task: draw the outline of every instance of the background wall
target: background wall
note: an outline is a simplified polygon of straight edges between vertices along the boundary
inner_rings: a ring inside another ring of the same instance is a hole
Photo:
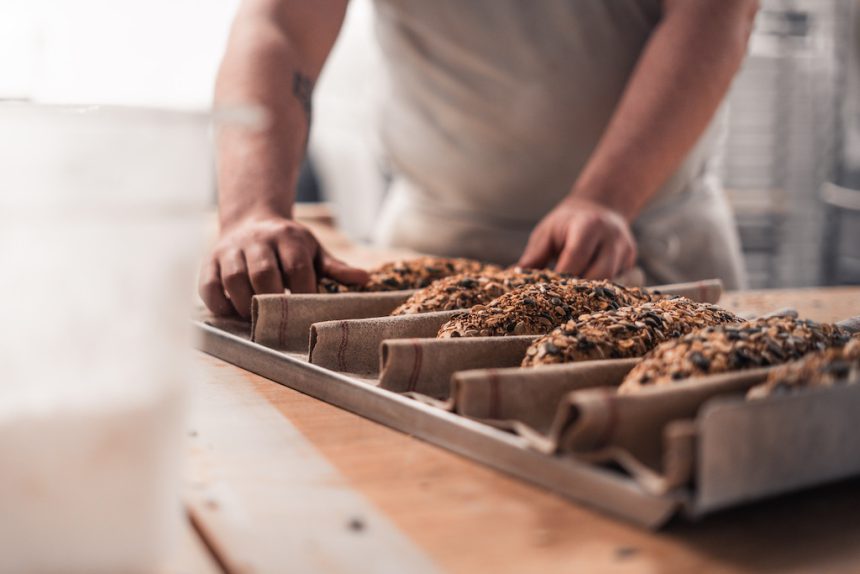
[[[232,18],[240,0],[0,0],[0,99],[25,99],[53,103],[92,103],[189,108],[204,108],[211,105],[212,87]],[[352,0],[344,29],[315,91],[315,115],[310,146],[320,182],[344,229],[354,238],[367,238],[385,189],[385,179],[379,166],[375,124],[375,100],[381,84],[378,50],[373,33],[371,0]]]
[[[145,1],[111,0],[2,0],[0,7],[0,97],[20,97],[49,102],[100,103],[180,107],[200,107],[209,105],[212,81],[224,44],[229,23],[238,0],[149,0]]]

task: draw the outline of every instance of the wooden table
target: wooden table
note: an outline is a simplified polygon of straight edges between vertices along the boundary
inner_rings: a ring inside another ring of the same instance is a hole
[[[860,572],[860,480],[850,481],[714,515],[695,525],[678,520],[656,534],[605,516],[446,451],[314,399],[200,353],[189,439],[189,460],[185,499],[193,526],[180,564],[170,571],[289,572],[313,571],[452,572]],[[790,306],[811,319],[831,321],[860,313],[860,288],[739,292],[726,294],[721,303],[736,311],[759,312]],[[366,265],[392,255],[356,248],[332,235],[327,244],[343,258]]]

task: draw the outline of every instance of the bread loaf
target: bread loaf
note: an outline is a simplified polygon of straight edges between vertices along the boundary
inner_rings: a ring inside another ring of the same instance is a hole
[[[584,315],[561,326],[534,342],[528,350],[522,364],[524,367],[563,363],[585,360],[630,358],[642,356],[662,342],[679,337],[700,328],[727,323],[740,323],[742,319],[730,312],[711,304],[697,303],[685,298],[680,297],[644,303],[640,305]]]

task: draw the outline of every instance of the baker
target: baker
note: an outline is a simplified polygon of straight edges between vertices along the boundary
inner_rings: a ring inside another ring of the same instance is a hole
[[[376,228],[379,243],[437,255],[460,256],[530,267],[548,266],[586,278],[611,278],[639,264],[649,281],[663,283],[719,276],[730,289],[742,285],[742,265],[738,237],[714,169],[722,124],[720,105],[743,58],[757,7],[756,0],[376,0],[377,30],[390,80],[381,137],[396,174]],[[327,276],[345,283],[361,283],[367,274],[330,256],[311,233],[293,219],[294,190],[310,127],[312,89],[340,29],[348,0],[243,0],[236,17],[215,87],[217,105],[257,104],[272,114],[268,127],[258,134],[226,129],[218,137],[220,236],[201,272],[200,292],[209,309],[218,314],[249,315],[252,294],[315,291],[318,277]]]

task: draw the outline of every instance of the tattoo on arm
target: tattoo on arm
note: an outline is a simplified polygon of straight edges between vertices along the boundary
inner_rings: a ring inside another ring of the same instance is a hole
[[[312,103],[313,81],[311,78],[299,71],[293,72],[293,94],[300,103],[305,114],[308,130],[307,136],[309,136],[312,111]]]

